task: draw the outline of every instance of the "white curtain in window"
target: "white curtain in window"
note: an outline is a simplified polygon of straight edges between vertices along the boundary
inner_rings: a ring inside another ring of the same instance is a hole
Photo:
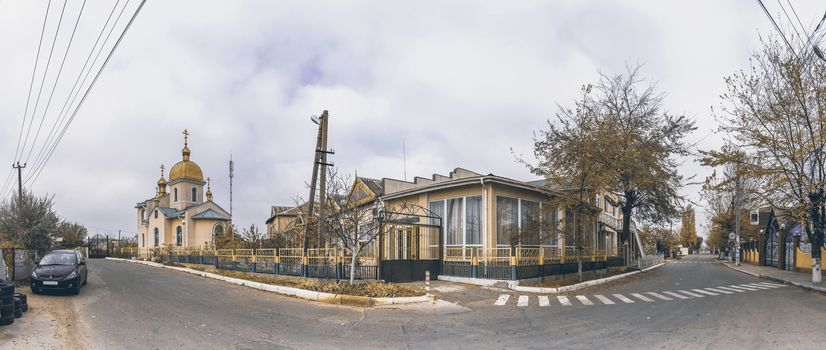
[[[518,232],[518,203],[517,199],[502,197],[497,197],[496,203],[497,237],[497,245],[504,245],[517,244]]]
[[[474,197],[466,197],[466,245],[478,245],[482,244],[482,196],[476,196]]]
[[[455,199],[450,199],[446,201],[446,213],[447,217],[445,221],[446,227],[445,231],[446,233],[447,245],[461,245],[463,232],[462,221],[462,198],[457,198]]]

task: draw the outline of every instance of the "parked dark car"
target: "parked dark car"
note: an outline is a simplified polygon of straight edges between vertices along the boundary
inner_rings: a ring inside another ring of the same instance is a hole
[[[45,255],[38,263],[31,275],[30,282],[32,293],[38,294],[44,291],[58,291],[56,290],[68,291],[74,294],[79,294],[82,285],[86,285],[88,273],[85,259],[81,253],[77,251],[67,250],[55,250]]]

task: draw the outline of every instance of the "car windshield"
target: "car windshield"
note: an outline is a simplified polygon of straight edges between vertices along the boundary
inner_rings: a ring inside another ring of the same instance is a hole
[[[42,265],[75,265],[76,261],[76,253],[53,253],[52,254],[48,254],[42,258],[39,264]]]

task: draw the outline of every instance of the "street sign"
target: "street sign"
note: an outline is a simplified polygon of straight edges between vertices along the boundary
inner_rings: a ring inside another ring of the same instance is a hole
[[[730,240],[734,240],[735,238],[736,237],[734,232],[730,232],[729,237]]]
[[[729,241],[728,244],[730,247],[734,247],[735,246],[735,242],[733,241]]]

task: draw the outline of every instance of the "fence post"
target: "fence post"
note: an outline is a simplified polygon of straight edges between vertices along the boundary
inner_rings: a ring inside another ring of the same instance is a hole
[[[252,258],[252,262],[253,266],[252,267],[252,271],[253,273],[257,272],[257,253],[254,249],[253,251]]]
[[[539,250],[538,264],[540,265],[544,265],[544,248],[540,247]]]
[[[511,276],[511,280],[517,280],[517,265],[518,261],[516,256],[511,255],[510,258]]]
[[[471,277],[474,278],[478,278],[478,257],[476,256],[472,256],[471,259]],[[426,276],[429,276],[429,271],[426,271]]]
[[[564,264],[566,259],[566,249],[563,245],[560,249],[560,264]]]
[[[280,257],[276,252],[276,256],[274,258],[274,273],[275,275],[279,275],[280,273]]]
[[[301,268],[302,276],[304,277],[308,277],[308,260],[309,262],[308,256],[304,255],[302,255],[302,263]]]
[[[336,273],[336,281],[339,282],[342,278],[342,267],[343,269],[342,263],[343,257],[337,254],[336,257],[335,263]]]

